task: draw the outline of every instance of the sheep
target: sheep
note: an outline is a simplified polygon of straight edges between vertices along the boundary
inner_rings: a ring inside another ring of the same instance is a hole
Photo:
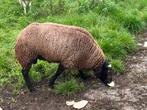
[[[31,0],[19,0],[19,4],[23,7],[25,16],[27,13],[27,6],[31,11],[31,2],[32,4]]]
[[[55,81],[60,74],[66,69],[74,69],[79,70],[80,76],[85,79],[85,73],[84,75],[83,70],[93,70],[96,77],[100,79],[105,85],[112,86],[115,84],[112,80],[112,73],[110,72],[111,68],[102,50],[98,44],[96,42],[90,33],[84,29],[80,27],[64,25],[60,24],[52,23],[33,23],[29,25],[26,28],[21,31],[17,38],[15,49],[16,57],[22,68],[22,74],[26,83],[27,86],[31,93],[34,90],[28,74],[32,64],[33,64],[37,63],[37,59],[48,61],[49,63],[53,62],[55,63],[59,63],[59,65],[55,75],[53,75],[49,81],[49,86],[53,88]]]

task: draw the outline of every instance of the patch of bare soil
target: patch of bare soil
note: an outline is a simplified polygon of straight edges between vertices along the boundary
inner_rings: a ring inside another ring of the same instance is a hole
[[[0,92],[2,96],[0,98],[0,107],[1,107],[5,110],[76,110],[71,107],[66,106],[65,102],[68,100],[72,100],[79,101],[83,99],[87,100],[89,101],[88,105],[84,108],[81,110],[147,110],[147,48],[140,46],[139,51],[128,57],[126,61],[125,60],[127,67],[125,73],[122,75],[114,75],[114,78],[116,85],[114,88],[109,88],[104,85],[98,81],[97,82],[95,78],[89,80],[85,83],[85,87],[87,84],[87,89],[84,91],[73,96],[64,96],[56,94],[52,90],[48,88],[47,81],[45,81],[36,86],[36,91],[32,93],[27,92],[25,88],[16,96],[13,95],[11,91],[7,89],[3,90]],[[147,41],[147,33],[143,33],[145,34],[140,35],[138,41],[143,44],[144,41]]]

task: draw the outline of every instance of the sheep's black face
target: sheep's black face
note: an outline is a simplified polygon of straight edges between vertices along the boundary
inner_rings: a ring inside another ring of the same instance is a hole
[[[112,87],[113,85],[114,87],[114,82],[112,80],[112,72],[110,71],[112,71],[110,63],[109,65],[107,61],[105,61],[101,68],[99,72],[97,71],[95,71],[95,75],[105,84]]]

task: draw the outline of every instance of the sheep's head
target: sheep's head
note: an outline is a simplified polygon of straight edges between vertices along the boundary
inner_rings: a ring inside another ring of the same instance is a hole
[[[97,70],[95,70],[95,74],[102,82],[108,86],[113,87],[114,87],[114,82],[112,80],[112,71],[111,67],[112,69],[111,64],[109,64],[106,60],[101,67],[99,71]]]

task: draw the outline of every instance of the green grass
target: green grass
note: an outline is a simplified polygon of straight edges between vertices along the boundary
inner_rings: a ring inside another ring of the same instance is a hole
[[[111,64],[112,62],[112,68],[114,71],[114,72],[118,74],[124,71],[125,69],[125,68],[121,60],[112,60]]]
[[[73,79],[69,80],[64,81],[66,82],[61,82],[56,85],[55,86],[55,92],[59,94],[62,94],[65,95],[63,94],[67,95],[71,95],[76,93],[77,92],[78,92],[84,88],[84,84],[83,83],[79,83],[77,80]]]
[[[45,0],[39,1],[41,0],[33,0],[32,7],[32,11],[27,14],[28,15],[23,15],[23,11],[18,2],[14,0],[0,0],[0,34],[0,87],[4,87],[8,84],[11,85],[17,92],[23,86],[24,82],[21,73],[21,69],[20,65],[16,61],[14,49],[15,45],[15,41],[18,34],[24,27],[33,22],[53,22],[71,25],[79,26],[85,28],[90,32],[91,32],[96,41],[99,43],[107,57],[112,63],[114,73],[118,73],[122,72],[125,68],[123,62],[127,55],[136,50],[137,46],[136,45],[135,34],[143,30],[146,25],[147,27],[147,0],[77,0],[79,1],[71,0],[57,0],[55,1],[51,0],[49,1]],[[57,64],[48,64],[48,62],[38,61],[38,63],[31,68],[30,74],[32,81],[40,81],[45,77],[50,78],[57,68]],[[77,83],[72,75],[71,76],[72,81],[68,81],[62,84],[62,79],[59,84],[56,88],[58,92],[63,94],[65,92],[66,94],[75,93],[72,91],[79,91]]]

